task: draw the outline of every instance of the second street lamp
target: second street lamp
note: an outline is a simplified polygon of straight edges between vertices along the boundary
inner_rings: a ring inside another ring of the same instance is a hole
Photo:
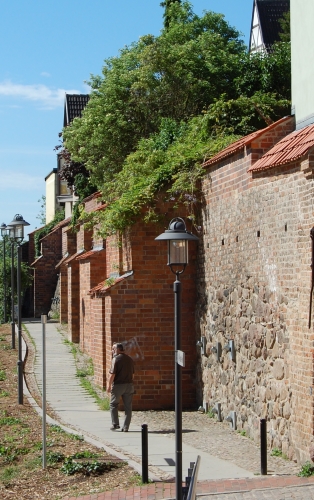
[[[22,348],[22,342],[21,319],[21,244],[23,240],[24,236],[24,226],[28,226],[30,224],[25,221],[21,215],[18,213],[10,224],[10,239],[14,241],[18,244],[17,265],[17,297],[18,305],[17,309],[18,323],[18,364],[17,362],[18,370],[18,403],[23,405],[23,371]]]
[[[7,292],[6,267],[6,239],[8,232],[8,231],[7,227],[5,223],[2,223],[0,227],[1,231],[1,235],[3,239],[3,294],[4,298],[3,303],[3,320],[5,324],[7,321],[7,295],[6,297]]]
[[[172,272],[176,275],[176,279],[173,285],[175,308],[174,316],[175,342],[175,417],[176,475],[176,500],[182,500],[182,366],[184,366],[184,354],[181,350],[181,284],[179,277],[184,271],[188,262],[188,241],[197,241],[200,239],[186,230],[186,226],[184,220],[178,217],[171,221],[167,230],[154,240],[165,240],[168,244],[168,264]]]

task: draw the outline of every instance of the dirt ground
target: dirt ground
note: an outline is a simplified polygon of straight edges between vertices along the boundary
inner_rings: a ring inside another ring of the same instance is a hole
[[[121,488],[125,489],[132,485],[139,483],[140,477],[124,462],[85,442],[81,436],[70,435],[66,433],[58,426],[47,426],[47,466],[43,470],[42,459],[42,420],[25,397],[23,405],[18,404],[17,391],[17,368],[18,351],[11,349],[11,325],[0,325],[0,496],[1,500],[14,500],[18,498],[22,500],[46,499],[53,500],[61,499],[68,495],[83,495]],[[26,371],[31,360],[27,360]]]

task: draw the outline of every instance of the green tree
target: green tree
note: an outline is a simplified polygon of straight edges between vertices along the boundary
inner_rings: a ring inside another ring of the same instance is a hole
[[[291,10],[287,11],[279,21],[281,29],[281,31],[279,35],[281,41],[286,42],[290,42],[291,38],[290,33],[290,11]]]
[[[160,6],[165,8],[164,15],[163,14],[164,22],[164,28],[169,28],[171,20],[172,20],[172,10],[171,8],[173,4],[177,3],[181,3],[181,0],[166,0],[163,2],[161,2]]]
[[[11,321],[11,246],[9,241],[7,241],[5,256],[3,256],[3,249],[0,258],[0,269],[1,274],[0,283],[0,322],[4,322],[4,289],[6,288],[6,303],[7,321]],[[21,287],[22,301],[26,288],[31,284],[32,278],[32,273],[30,268],[26,263],[22,262],[21,265]],[[15,257],[14,264],[14,271],[15,293],[15,304],[17,304],[16,284],[17,276],[17,262]],[[6,281],[6,287],[4,285],[4,278]]]
[[[92,183],[100,189],[120,170],[127,155],[136,150],[139,139],[146,138],[158,131],[163,118],[170,118],[176,121],[186,121],[200,113],[223,94],[227,94],[230,99],[236,97],[236,89],[233,82],[241,76],[241,62],[246,51],[237,31],[226,22],[223,15],[209,12],[200,17],[194,14],[188,1],[172,6],[178,10],[177,22],[172,24],[157,37],[150,35],[144,36],[137,42],[121,50],[119,57],[111,58],[105,61],[102,78],[92,76],[90,81],[93,91],[81,118],[76,118],[63,132],[64,141],[73,161],[84,164],[90,173]]]
[[[46,223],[46,196],[44,195],[42,195],[40,199],[37,201],[41,204],[40,207],[40,211],[38,215],[35,217],[38,219],[42,225],[45,225]]]
[[[201,162],[214,154],[238,137],[263,127],[288,113],[290,104],[290,43],[278,43],[269,54],[250,55],[240,38],[239,33],[226,22],[223,15],[207,11],[201,18],[193,13],[189,2],[173,2],[168,6],[172,14],[171,21],[159,37],[145,36],[136,43],[122,49],[119,56],[105,61],[102,77],[91,76],[92,95],[82,117],[76,119],[63,132],[65,144],[72,161],[85,165],[92,185],[102,192],[104,200],[110,203],[107,209],[96,215],[101,224],[103,235],[125,228],[141,214],[144,206],[149,207],[144,218],[155,219],[154,205],[160,193],[166,190],[168,199],[176,203],[178,199],[189,205],[192,213],[196,198],[198,181],[203,172]],[[81,211],[81,219],[89,220],[90,216]]]

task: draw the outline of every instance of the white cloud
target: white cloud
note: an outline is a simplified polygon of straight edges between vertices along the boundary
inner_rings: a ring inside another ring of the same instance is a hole
[[[36,102],[46,109],[52,109],[56,107],[63,106],[64,103],[65,93],[74,94],[79,94],[81,91],[70,89],[53,89],[41,84],[28,85],[16,84],[7,79],[6,81],[0,82],[0,96],[14,97],[18,99],[24,99]]]
[[[28,191],[36,188],[41,185],[44,185],[44,177],[38,176],[34,176],[23,173],[14,172],[13,176],[11,172],[2,172],[1,175],[0,191],[4,191],[8,192],[10,189],[19,190],[26,190]]]

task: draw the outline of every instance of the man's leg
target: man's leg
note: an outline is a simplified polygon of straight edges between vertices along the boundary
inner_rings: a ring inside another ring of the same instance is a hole
[[[123,395],[122,393],[122,397],[124,405],[125,413],[125,418],[123,426],[123,430],[128,430],[130,425],[132,414],[132,400],[134,391],[134,387],[132,383],[128,384],[124,384],[125,389]]]
[[[111,418],[112,422],[112,425],[117,427],[118,429],[119,427],[119,423],[118,406],[121,395],[122,389],[122,385],[113,385],[111,392],[110,409]]]

